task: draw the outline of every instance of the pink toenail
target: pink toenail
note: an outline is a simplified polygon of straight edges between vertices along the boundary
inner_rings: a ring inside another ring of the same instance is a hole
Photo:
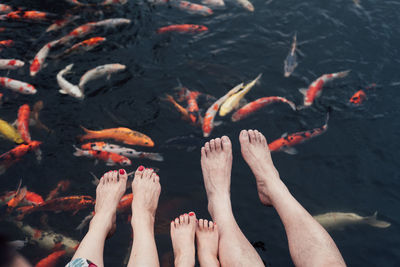
[[[196,214],[194,212],[190,212],[189,215],[190,216],[194,216]]]
[[[138,169],[138,171],[143,171],[144,170],[144,166],[140,166]]]
[[[119,174],[123,175],[124,173],[125,175],[125,170],[124,169],[120,169],[119,172]]]

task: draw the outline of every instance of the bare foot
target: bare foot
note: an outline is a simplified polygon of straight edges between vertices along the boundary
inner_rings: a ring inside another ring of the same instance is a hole
[[[221,203],[230,203],[230,185],[231,179],[232,157],[232,149],[230,140],[226,135],[221,138],[213,139],[205,144],[201,149],[201,164],[205,186],[209,203],[208,207],[211,215],[213,216],[214,205],[218,205]]]
[[[209,267],[220,266],[218,259],[218,243],[219,239],[217,225],[212,222],[207,220],[199,219],[196,229],[196,235],[198,258],[201,266]]]
[[[174,253],[175,263],[175,267],[189,267],[195,265],[195,246],[194,242],[196,225],[196,217],[194,212],[189,212],[191,213],[182,215],[178,218],[171,222],[170,230]]]
[[[263,134],[256,130],[242,130],[240,134],[239,138],[241,145],[241,149],[242,155],[245,160],[250,167],[256,179],[258,192],[261,202],[265,205],[270,205],[272,204],[269,196],[271,188],[275,186],[276,182],[280,181],[279,174],[274,165],[271,156],[266,139]]]
[[[100,226],[102,227],[98,229],[103,229],[109,235],[115,231],[116,211],[118,204],[126,190],[127,177],[127,173],[123,168],[118,171],[110,171],[104,174],[99,183],[96,190],[96,195],[95,214],[92,220],[91,219],[90,227],[95,227]]]
[[[155,213],[158,205],[158,201],[160,194],[161,190],[161,186],[159,180],[159,176],[151,169],[146,169],[142,166],[140,166],[135,173],[135,177],[132,183],[132,191],[133,195],[132,208],[132,220],[131,222],[134,229],[136,224],[146,223],[154,224]]]

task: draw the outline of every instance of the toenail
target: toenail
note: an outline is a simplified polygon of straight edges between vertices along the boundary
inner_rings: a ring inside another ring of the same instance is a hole
[[[123,175],[124,173],[125,175],[125,170],[124,169],[120,169],[119,172],[119,174]]]
[[[196,214],[194,212],[190,212],[189,215],[190,216],[194,216]]]
[[[140,166],[138,169],[138,171],[143,171],[144,170],[144,166]]]

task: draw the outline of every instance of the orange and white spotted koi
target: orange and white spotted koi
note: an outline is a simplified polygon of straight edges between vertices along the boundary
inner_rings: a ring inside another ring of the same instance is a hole
[[[297,151],[293,146],[304,142],[312,138],[320,135],[327,131],[328,127],[329,114],[328,112],[326,119],[325,124],[321,127],[306,131],[294,133],[289,135],[286,133],[282,135],[282,137],[272,142],[268,145],[271,152],[280,151],[282,151],[292,155],[297,153]]]
[[[44,67],[44,63],[50,51],[50,49],[58,44],[59,40],[55,40],[55,41],[50,42],[43,46],[35,56],[30,66],[30,74],[32,77],[34,76]]]
[[[12,11],[14,9],[10,6],[5,4],[0,4],[0,13],[8,13]]]
[[[0,70],[14,70],[22,67],[26,64],[23,61],[15,59],[0,59]]]
[[[231,118],[233,122],[241,120],[252,114],[262,108],[273,103],[280,102],[288,104],[293,110],[296,110],[296,106],[293,102],[286,99],[286,98],[275,96],[269,96],[271,97],[266,97],[260,98],[247,104],[239,109],[233,114]]]
[[[57,31],[63,28],[67,25],[76,20],[80,18],[80,16],[74,16],[69,14],[65,16],[65,18],[58,20],[57,20],[51,25],[46,29],[46,33],[47,32]]]
[[[106,38],[102,37],[94,37],[92,38],[91,38],[75,44],[70,48],[65,50],[64,52],[59,55],[55,56],[55,58],[60,58],[69,55],[73,53],[77,53],[83,51],[87,52],[95,48],[101,44],[102,43],[106,41]]]
[[[21,106],[18,111],[18,119],[17,117],[18,130],[21,135],[21,136],[25,143],[30,143],[31,141],[31,137],[29,131],[29,130],[30,108],[28,104],[25,104]]]
[[[321,95],[322,91],[323,88],[326,83],[339,78],[343,78],[347,76],[349,74],[350,70],[346,70],[341,72],[329,74],[325,74],[320,77],[313,82],[309,87],[308,89],[299,89],[299,90],[304,96],[304,107],[308,107],[312,105],[315,99],[319,97]]]
[[[6,77],[0,77],[0,85],[3,87],[22,94],[27,94],[29,95],[36,94],[37,91],[33,85],[20,81],[16,80]]]
[[[40,21],[47,21],[56,18],[57,16],[53,14],[45,12],[35,11],[25,11],[17,10],[4,15],[0,15],[0,20],[19,20]]]
[[[92,158],[99,159],[103,160],[106,164],[108,166],[114,166],[118,164],[124,166],[129,166],[131,165],[131,161],[127,157],[114,153],[105,151],[97,150],[83,150],[76,147],[73,147],[77,150],[74,152],[74,156],[79,157],[84,156]]]
[[[216,101],[214,104],[212,104],[206,112],[204,117],[202,126],[203,134],[204,137],[208,137],[211,133],[214,127],[214,120],[217,113],[220,107],[228,98],[236,93],[243,88],[243,83],[240,83],[229,91],[229,92]]]
[[[236,0],[237,3],[241,6],[247,10],[251,12],[255,12],[253,11],[255,10],[253,5],[250,1],[246,0]]]

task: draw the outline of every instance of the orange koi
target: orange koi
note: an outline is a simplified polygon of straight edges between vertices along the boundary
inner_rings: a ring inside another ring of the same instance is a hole
[[[16,192],[14,197],[7,202],[7,206],[9,207],[8,211],[10,212],[13,208],[17,207],[24,199],[26,195],[27,191],[27,188],[25,187],[21,188],[18,188],[17,192]]]
[[[60,39],[59,42],[61,45],[69,42],[74,39],[81,38],[87,35],[95,30],[95,24],[94,22],[90,22],[76,28],[69,33],[65,36]]]
[[[51,130],[48,127],[41,123],[40,119],[39,118],[40,111],[42,110],[44,105],[43,106],[43,101],[39,100],[34,105],[32,111],[32,117],[36,123],[36,126],[45,130],[48,132]]]
[[[361,105],[367,98],[367,96],[364,90],[359,90],[349,99],[350,103],[357,105]],[[372,84],[366,88],[364,89],[370,89],[376,86],[375,82],[374,84]]]
[[[44,12],[34,11],[25,11],[17,10],[19,11],[14,11],[4,15],[0,16],[0,20],[22,20],[41,21],[46,21],[48,20],[57,17],[53,14],[48,13]]]
[[[197,101],[197,99],[200,94],[199,92],[190,92],[188,97],[187,102],[188,104],[187,109],[189,113],[190,119],[193,124],[196,124],[199,116],[199,107]]]
[[[31,137],[29,131],[29,124],[30,112],[30,108],[28,104],[25,104],[21,106],[18,111],[18,117],[17,122],[18,126],[18,130],[21,135],[22,139],[26,142],[24,143],[30,143],[31,141]]]
[[[41,143],[41,142],[37,141],[33,141],[28,144],[22,144],[7,152],[0,155],[0,161],[3,163],[0,163],[0,174],[4,173],[6,169],[10,167],[13,164],[21,159],[21,157],[28,153],[28,152],[33,151],[38,149]]]
[[[241,108],[236,111],[232,116],[232,121],[238,121],[245,118],[251,114],[268,105],[278,102],[286,103],[294,110],[296,110],[296,105],[292,102],[286,99],[286,98],[276,96],[272,96],[270,97],[266,97],[260,98],[247,104]]]
[[[171,25],[159,28],[157,31],[158,34],[161,34],[169,32],[189,33],[198,33],[206,31],[208,31],[208,29],[207,27],[202,25],[188,24],[178,24],[176,25]]]
[[[189,113],[186,109],[176,102],[172,96],[167,94],[165,100],[173,104],[174,106],[182,116],[182,119],[187,121],[191,121],[191,119]]]
[[[117,208],[117,212],[122,213],[126,212],[130,212],[133,198],[133,193],[131,193],[123,196],[118,204]]]
[[[278,151],[282,151],[292,155],[297,153],[297,150],[291,146],[293,146],[302,143],[312,138],[320,135],[327,131],[328,127],[329,114],[328,112],[325,124],[321,127],[317,128],[307,131],[299,132],[291,134],[288,135],[287,133],[283,134],[282,137],[272,142],[268,145],[271,152]]]
[[[105,164],[108,166],[113,166],[117,164],[119,164],[123,166],[129,166],[131,165],[131,161],[127,157],[114,153],[105,151],[97,150],[83,150],[76,147],[75,146],[76,151],[74,152],[74,156],[78,157],[83,156],[89,157],[91,158],[100,159],[107,163]]]
[[[23,200],[24,205],[39,205],[43,203],[44,203],[44,201],[42,197],[38,194],[30,191],[27,191],[25,195],[24,202]]]
[[[53,199],[57,197],[60,191],[61,191],[65,192],[69,187],[70,186],[70,182],[67,180],[61,180],[54,189],[50,191],[46,199],[46,201]]]
[[[304,96],[304,107],[308,107],[312,105],[315,99],[319,97],[321,95],[322,91],[323,88],[326,83],[338,78],[343,78],[347,76],[349,74],[350,70],[346,70],[348,71],[337,72],[339,73],[325,74],[323,75],[317,79],[310,85],[308,89],[299,89],[299,90]]]
[[[58,260],[66,254],[66,251],[64,250],[60,250],[52,253],[46,257],[40,260],[35,266],[36,267],[53,267],[57,265]]]
[[[81,142],[85,140],[92,139],[113,139],[117,141],[120,141],[126,144],[143,146],[152,147],[155,145],[151,138],[139,132],[131,130],[132,129],[122,127],[106,129],[98,131],[89,130],[81,126],[81,127],[86,133],[86,134],[78,137]]]
[[[106,38],[102,37],[95,37],[88,39],[73,45],[72,47],[66,50],[61,54],[57,56],[54,57],[57,58],[63,57],[72,53],[76,53],[80,51],[86,51],[86,52],[91,50],[98,46],[105,41],[106,41]]]

